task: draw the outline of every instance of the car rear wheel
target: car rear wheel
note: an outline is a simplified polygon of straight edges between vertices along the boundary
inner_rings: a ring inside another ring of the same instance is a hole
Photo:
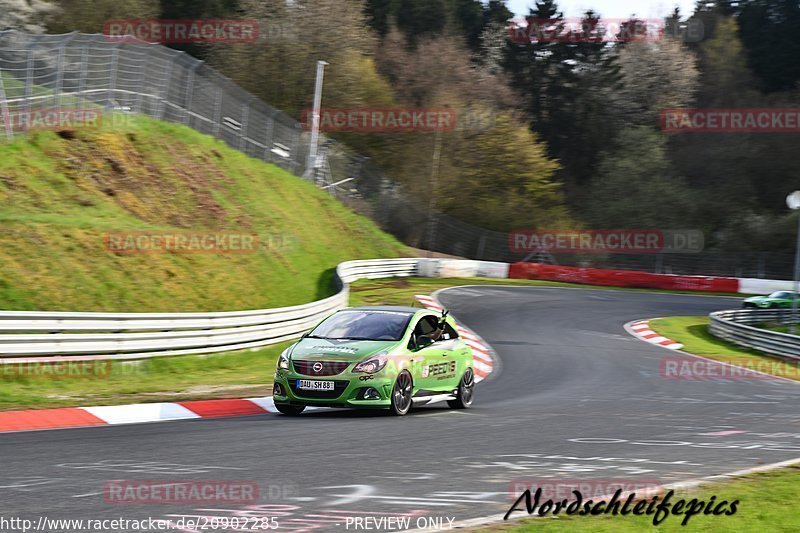
[[[398,376],[392,391],[391,399],[390,414],[397,416],[403,416],[408,413],[412,405],[413,383],[411,375],[406,371],[402,371]]]
[[[290,416],[296,416],[300,414],[305,410],[305,406],[298,406],[287,404],[275,403],[275,406],[279,412],[285,415]]]
[[[466,409],[470,407],[473,401],[474,395],[474,384],[475,386],[474,371],[469,367],[462,377],[460,382],[455,400],[448,401],[448,405],[452,408],[457,409]]]

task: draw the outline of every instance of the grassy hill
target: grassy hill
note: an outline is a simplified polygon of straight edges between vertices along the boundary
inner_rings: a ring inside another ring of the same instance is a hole
[[[214,311],[272,307],[303,303],[331,294],[331,269],[343,260],[397,256],[408,253],[400,243],[310,184],[274,166],[250,158],[209,137],[182,126],[136,116],[123,127],[82,128],[65,132],[39,131],[0,145],[0,309],[22,310],[141,311]],[[106,233],[133,230],[157,232],[188,230],[240,232],[259,235],[259,251],[245,254],[168,253],[119,254],[107,248]]]

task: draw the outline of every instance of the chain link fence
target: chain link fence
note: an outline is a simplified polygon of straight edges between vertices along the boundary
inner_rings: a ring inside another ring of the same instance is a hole
[[[305,175],[310,136],[296,120],[253,96],[203,62],[183,53],[157,44],[113,41],[102,35],[73,34],[59,35],[34,35],[10,30],[0,32],[0,135],[10,139],[20,133],[12,118],[40,109],[81,109],[89,105],[117,113],[134,113],[182,124],[220,139],[249,156],[275,164],[296,175]],[[324,162],[321,174],[315,177],[319,185],[411,246],[468,258],[508,262],[531,259],[573,266],[643,270],[652,272],[780,279],[791,279],[793,258],[790,254],[709,252],[686,254],[633,255],[628,254],[539,256],[529,258],[510,251],[507,234],[474,226],[443,214],[430,212],[428,199],[414,200],[368,159],[353,152],[345,146],[322,135],[319,154]]]

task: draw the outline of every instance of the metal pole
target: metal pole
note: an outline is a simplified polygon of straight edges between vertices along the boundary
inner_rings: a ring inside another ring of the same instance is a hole
[[[435,225],[434,212],[436,205],[436,200],[438,192],[438,179],[442,146],[442,132],[440,128],[436,132],[434,147],[431,176],[430,199],[428,213],[428,236],[427,241],[428,253],[428,257],[432,257],[434,238],[435,240]]]
[[[187,83],[187,101],[185,105],[186,116],[186,120],[185,124],[189,125],[191,118],[191,111],[193,102],[193,98],[195,86],[195,73],[202,63],[202,61],[198,61],[191,69],[189,72],[189,80]]]
[[[793,278],[794,282],[793,289],[791,322],[789,331],[791,334],[795,334],[797,321],[798,301],[798,290],[800,286],[800,212],[798,215],[798,225],[794,274]]]
[[[7,139],[12,139],[13,135],[12,125],[11,121],[13,120],[10,114],[7,99],[7,97],[3,81],[3,74],[1,69],[0,71],[0,112],[2,112],[3,121]]]
[[[318,167],[317,158],[319,135],[321,105],[322,93],[324,78],[324,68],[329,63],[319,60],[317,64],[315,89],[312,113],[312,124],[311,139],[309,145],[309,154],[306,169],[306,179],[312,179],[316,178],[316,172]]]

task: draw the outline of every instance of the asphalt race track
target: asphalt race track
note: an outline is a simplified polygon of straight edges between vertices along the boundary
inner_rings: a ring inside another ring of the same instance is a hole
[[[440,299],[456,317],[487,340],[501,357],[499,372],[478,386],[473,410],[452,412],[445,405],[418,409],[405,418],[342,410],[307,413],[295,419],[274,415],[12,434],[1,435],[0,516],[107,519],[167,518],[173,521],[196,516],[277,517],[281,531],[356,530],[346,517],[406,514],[415,517],[464,519],[504,514],[511,504],[510,483],[543,480],[655,480],[665,483],[723,473],[800,457],[800,384],[769,380],[666,380],[660,373],[660,360],[676,354],[631,337],[622,327],[628,321],[671,315],[704,315],[711,311],[739,306],[739,299],[637,292],[523,287],[464,287],[441,292]],[[108,480],[161,480],[165,482],[220,479],[258,482],[261,498],[259,504],[129,505],[105,502],[103,491]]]

